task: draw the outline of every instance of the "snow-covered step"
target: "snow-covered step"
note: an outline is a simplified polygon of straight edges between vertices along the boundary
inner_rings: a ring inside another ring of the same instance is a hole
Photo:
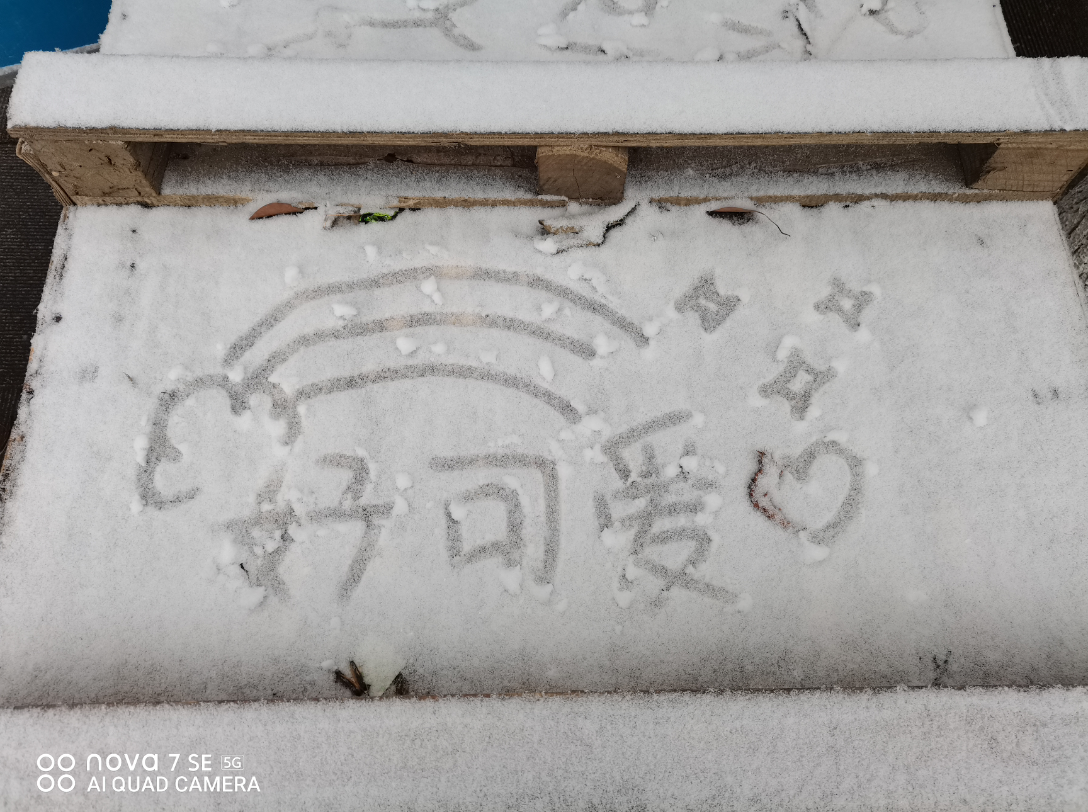
[[[156,200],[173,143],[414,145],[536,146],[542,193],[612,202],[621,199],[630,147],[961,144],[965,187],[1012,199],[1053,199],[1088,161],[1088,60],[945,60],[901,62],[709,63],[503,63],[367,62],[50,54],[29,54],[10,101],[9,130],[26,141],[22,151],[67,202],[141,202],[193,204],[183,200]]]
[[[303,58],[464,61],[535,61],[554,62],[628,60],[651,62],[809,60],[1004,58],[1016,55],[999,6],[988,0],[957,0],[953,2],[860,0],[739,0],[724,8],[719,0],[688,0],[684,3],[652,0],[594,0],[576,4],[566,0],[495,3],[478,0],[350,0],[334,7],[282,3],[271,8],[238,0],[206,5],[197,13],[153,0],[125,0],[123,13],[113,13],[101,41],[103,53],[241,57],[258,59]]]
[[[449,142],[466,133],[500,143],[565,144],[564,135],[613,136],[624,145],[665,145],[730,142],[729,134],[840,134],[915,133],[924,141],[944,133],[985,134],[1074,132],[1088,130],[1088,101],[1082,89],[1088,78],[1088,59],[961,59],[893,62],[643,63],[501,63],[238,59],[29,53],[24,60],[11,101],[8,127],[20,134],[43,128],[75,129],[115,137],[162,132],[165,139],[199,140],[213,130],[221,141],[274,140],[279,133],[356,135],[363,144],[369,136],[445,135]]]
[[[573,809],[715,810],[733,808],[756,810],[807,809],[1013,810],[1080,809],[1086,797],[1084,754],[1088,744],[1088,693],[1082,689],[780,693],[612,696],[133,706],[0,710],[6,746],[0,750],[0,805],[14,809],[111,807],[205,809],[215,804],[288,811],[315,805],[325,810]]]
[[[344,696],[332,673],[354,659],[377,691],[402,672],[412,693],[445,694],[501,691],[1076,683],[1088,672],[1087,501],[1088,336],[1070,257],[1050,203],[782,205],[710,218],[705,209],[632,202],[615,208],[408,210],[392,221],[323,229],[327,210],[250,222],[248,209],[76,208],[63,226],[34,344],[33,368],[8,469],[0,550],[0,704]]]

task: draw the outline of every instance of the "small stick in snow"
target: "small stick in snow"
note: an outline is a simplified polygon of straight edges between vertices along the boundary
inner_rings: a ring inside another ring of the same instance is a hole
[[[753,215],[757,214],[763,216],[771,222],[779,231],[783,235],[789,237],[791,235],[783,231],[776,222],[763,212],[757,210],[738,207],[723,207],[717,209],[708,211],[707,214],[712,217],[726,219],[747,220]]]

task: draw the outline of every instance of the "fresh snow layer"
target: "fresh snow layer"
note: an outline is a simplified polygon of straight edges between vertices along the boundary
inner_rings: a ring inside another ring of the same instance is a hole
[[[780,194],[803,195],[836,194],[973,193],[964,187],[962,166],[955,146],[938,144],[891,147],[856,146],[807,149],[804,154],[771,148],[692,148],[632,149],[626,183],[627,196],[637,198],[687,197],[718,198]],[[537,197],[536,171],[512,167],[462,167],[424,166],[401,160],[390,164],[378,157],[364,164],[313,166],[310,159],[293,163],[273,156],[240,161],[235,149],[198,148],[182,148],[186,159],[172,160],[162,182],[162,194],[195,195],[241,195],[279,199],[388,206],[407,196],[525,199]]]
[[[591,64],[278,61],[28,53],[10,99],[9,127],[47,127],[411,133],[577,133],[979,132],[1088,130],[1088,59],[993,60],[708,64]]]
[[[392,810],[873,810],[1074,810],[1088,805],[1085,754],[1088,750],[1088,692],[1080,688],[1039,690],[987,689],[769,694],[594,696],[576,697],[93,707],[0,711],[0,805],[7,809],[153,809]],[[70,792],[40,790],[61,778],[58,759],[71,777]],[[224,755],[242,756],[240,770],[223,771]],[[202,771],[200,754],[208,754],[207,771]]]
[[[394,221],[323,229],[323,211],[249,222],[251,210],[77,208],[63,226],[40,317],[0,542],[0,704],[341,696],[328,668],[356,660],[371,681],[402,666],[412,692],[1073,683],[1088,677],[1087,500],[1088,335],[1057,218],[1051,204],[864,204],[807,209],[784,205],[732,220],[635,201],[610,208],[403,211]],[[541,218],[567,230],[542,240]]]
[[[998,4],[992,0],[866,0],[610,0],[340,0],[335,6],[282,0],[209,0],[165,3],[158,0],[114,0],[110,20],[101,42],[103,53],[206,56],[448,60],[632,60],[713,61],[828,59],[925,59],[1010,57],[1014,55]],[[377,74],[373,81],[384,81],[388,74]]]
[[[359,166],[319,167],[270,163],[263,166],[231,167],[214,160],[197,160],[171,160],[161,188],[163,194],[215,194],[265,196],[281,199],[354,203],[379,198],[393,201],[402,196],[467,197],[473,198],[524,199],[537,197],[537,177],[534,171],[514,168],[418,166],[404,162],[392,164],[379,160]]]

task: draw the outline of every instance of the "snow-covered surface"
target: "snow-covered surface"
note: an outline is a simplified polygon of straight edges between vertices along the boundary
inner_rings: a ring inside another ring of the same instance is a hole
[[[224,167],[217,161],[175,160],[169,166],[161,188],[162,194],[209,194],[269,196],[287,200],[357,203],[378,199],[376,206],[394,205],[400,196],[466,197],[470,198],[525,199],[537,197],[537,175],[533,170],[511,168],[423,166],[403,163],[393,164],[377,161],[359,166],[341,167],[319,167],[271,163],[263,166]]]
[[[1082,682],[1088,672],[1086,569],[1088,341],[1069,256],[1051,204],[920,204],[769,208],[746,223],[634,202],[605,211],[525,209],[404,212],[392,222],[322,228],[324,211],[248,222],[249,210],[78,208],[63,225],[34,343],[33,365],[0,544],[0,704],[339,696],[329,669],[356,659],[372,679],[403,667],[412,691],[446,692]]]
[[[678,61],[824,59],[920,59],[1013,57],[999,5],[993,0],[348,0],[329,5],[282,0],[200,0],[164,3],[159,0],[115,0],[102,43],[104,53],[206,56],[453,60],[605,60],[622,58]]]
[[[850,693],[601,696],[593,697],[126,707],[0,711],[0,806],[12,809],[123,809],[444,810],[861,810],[1080,810],[1088,803],[1088,692],[1081,690],[935,690]],[[36,766],[43,753],[70,770],[70,793],[40,791],[65,773]],[[222,756],[242,756],[241,770],[223,771]],[[199,769],[202,754],[209,755],[206,772]],[[214,791],[229,779],[232,792]]]
[[[10,99],[9,126],[39,126],[336,132],[593,133],[724,133],[795,132],[1036,131],[1088,129],[1088,59],[1022,60],[941,60],[925,61],[704,64],[656,63],[461,63],[227,59],[34,53],[27,55]]]
[[[675,197],[718,198],[761,195],[941,193],[971,194],[965,186],[957,147],[939,144],[896,147],[870,147],[808,148],[803,154],[770,148],[691,148],[637,149],[631,152],[625,190],[634,199]],[[341,202],[381,206],[394,205],[401,196],[525,199],[537,197],[537,178],[534,170],[511,167],[449,167],[376,159],[361,165],[312,165],[317,159],[292,161],[255,155],[240,159],[239,150],[228,148],[218,155],[215,147],[185,148],[178,149],[187,158],[170,162],[163,181],[162,194],[244,195],[255,197],[272,195],[284,200]]]

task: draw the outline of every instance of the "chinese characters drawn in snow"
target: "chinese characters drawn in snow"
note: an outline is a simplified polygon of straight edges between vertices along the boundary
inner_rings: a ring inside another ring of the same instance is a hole
[[[503,577],[504,587],[516,595],[521,589],[524,561],[530,572],[529,590],[540,600],[547,601],[551,594],[559,555],[560,533],[559,481],[556,463],[548,457],[515,452],[438,457],[431,460],[432,471],[451,473],[469,470],[515,470],[534,471],[539,474],[543,492],[544,514],[544,539],[534,556],[524,533],[525,515],[520,483],[516,478],[507,475],[501,483],[489,482],[467,490],[445,501],[447,552],[452,565],[459,567],[488,558],[498,558],[508,571]],[[466,547],[463,526],[468,514],[468,503],[492,501],[502,504],[505,515],[505,534],[500,538]]]
[[[415,284],[426,292],[440,280],[494,284],[541,292],[606,324],[639,348],[649,344],[640,327],[610,306],[537,274],[457,266],[413,268],[299,291],[260,320],[225,351],[223,365],[232,371],[194,377],[159,395],[137,474],[138,504],[160,509],[189,502],[200,492],[195,486],[167,494],[156,481],[162,464],[180,462],[181,452],[170,439],[169,424],[178,407],[199,393],[211,390],[225,393],[235,416],[245,414],[254,395],[269,401],[269,417],[282,425],[281,442],[289,448],[302,436],[305,403],[324,397],[390,383],[439,378],[486,385],[537,401],[568,424],[578,424],[584,416],[573,402],[528,376],[504,371],[490,364],[427,361],[384,366],[289,387],[275,378],[278,370],[301,351],[318,346],[423,327],[470,328],[525,337],[585,361],[613,351],[617,343],[602,334],[591,343],[535,322],[510,316],[472,312],[420,312],[375,319],[358,318],[354,308],[340,307],[346,321],[293,336],[244,372],[239,364],[263,338],[307,304],[332,297]],[[538,472],[543,488],[545,532],[539,552],[526,540],[522,495],[511,485],[494,483],[465,491],[445,505],[449,562],[456,567],[494,557],[510,568],[529,575],[530,592],[547,601],[558,562],[560,504],[556,463],[543,455],[509,454],[434,457],[430,466],[436,474],[488,468]],[[283,473],[275,474],[261,490],[251,513],[225,524],[242,553],[239,561],[226,561],[245,574],[258,602],[267,593],[286,598],[288,591],[280,570],[301,524],[358,525],[357,551],[339,587],[341,600],[348,600],[365,574],[385,526],[398,514],[397,501],[371,497],[371,469],[363,456],[335,452],[317,460],[320,467],[342,469],[351,477],[338,503],[303,511],[283,495]],[[502,504],[506,511],[506,536],[489,542],[466,544],[458,515],[463,504],[490,500]]]
[[[648,439],[652,435],[692,421],[693,413],[687,410],[678,410],[661,415],[612,436],[601,448],[622,485],[609,496],[600,492],[594,495],[599,532],[607,547],[620,547],[625,558],[617,580],[615,596],[620,607],[627,608],[634,598],[633,583],[643,572],[655,579],[656,593],[652,601],[659,604],[672,588],[685,589],[715,600],[730,602],[738,600],[737,595],[700,577],[698,572],[709,556],[714,541],[706,527],[722,503],[715,477],[699,473],[700,462],[694,442],[686,440],[680,460],[662,469],[655,447]],[[657,559],[653,552],[664,548],[678,549],[687,553],[679,564],[670,566]],[[625,452],[640,443],[641,463],[634,471],[625,457]],[[623,505],[626,512],[617,516],[612,509],[613,504]]]
[[[475,339],[492,331],[595,365],[624,342],[638,349],[650,345],[643,328],[609,304],[539,274],[467,266],[422,266],[300,290],[267,313],[223,352],[223,372],[194,376],[159,394],[146,438],[140,437],[136,480],[139,505],[161,510],[191,502],[201,491],[189,482],[175,489],[162,483],[179,481],[164,467],[182,461],[182,452],[171,438],[171,420],[201,392],[222,392],[235,416],[251,415],[253,397],[267,404],[268,418],[280,427],[281,459],[288,459],[306,431],[306,405],[321,399],[398,383],[443,379],[481,387],[473,403],[486,404],[494,393],[528,400],[557,423],[588,432],[589,422],[605,425],[601,415],[586,417],[587,407],[560,392],[549,357],[540,356],[539,374],[498,367],[493,353],[478,353],[481,360],[447,360],[445,342],[431,345],[431,354],[416,353],[420,342],[403,334],[417,329],[470,330]],[[598,451],[617,479],[593,494],[598,531],[616,562],[612,592],[621,607],[643,596],[653,606],[680,592],[727,604],[743,602],[712,570],[715,537],[710,527],[724,503],[750,506],[782,530],[806,535],[809,544],[827,545],[855,515],[861,502],[862,460],[838,441],[824,440],[780,461],[763,451],[748,493],[725,493],[718,477],[727,469],[702,457],[689,435],[677,456],[661,445],[662,433],[672,431],[673,440],[703,420],[685,408],[665,412],[606,436]],[[443,557],[455,572],[490,561],[507,591],[551,603],[562,560],[564,499],[562,451],[500,450],[458,447],[425,451],[414,472],[444,496],[425,507],[444,541]],[[336,478],[336,491],[304,502],[285,479],[286,462],[266,476],[249,509],[217,526],[233,540],[232,553],[220,559],[220,568],[245,581],[254,606],[267,595],[286,600],[292,591],[284,571],[300,541],[326,527],[344,536],[350,548],[332,584],[342,602],[354,596],[399,518],[410,511],[403,494],[393,493],[364,450],[314,453],[309,475]],[[551,299],[536,320],[469,309],[361,315],[354,307],[334,303],[335,324],[295,328],[306,306],[354,294],[369,295],[413,284],[442,308],[437,281],[543,294]],[[842,461],[851,473],[848,493],[832,520],[812,528],[793,515],[779,485],[789,479],[804,484],[815,461],[828,455]],[[760,387],[761,395],[786,399],[792,419],[803,422],[818,390],[834,381],[835,371],[812,366],[794,347],[779,373]],[[707,338],[728,335],[728,320],[741,304],[740,296],[721,294],[711,273],[697,277],[672,303],[676,316],[695,320]],[[286,364],[306,350],[395,334],[400,362],[379,364],[365,353],[336,351],[337,374],[328,378],[320,366],[304,384],[278,377]],[[856,330],[873,294],[851,290],[835,278],[831,295],[814,304],[818,313],[838,316],[848,330]],[[589,341],[544,323],[561,306],[612,332]],[[397,474],[397,490],[412,488],[412,476]]]

